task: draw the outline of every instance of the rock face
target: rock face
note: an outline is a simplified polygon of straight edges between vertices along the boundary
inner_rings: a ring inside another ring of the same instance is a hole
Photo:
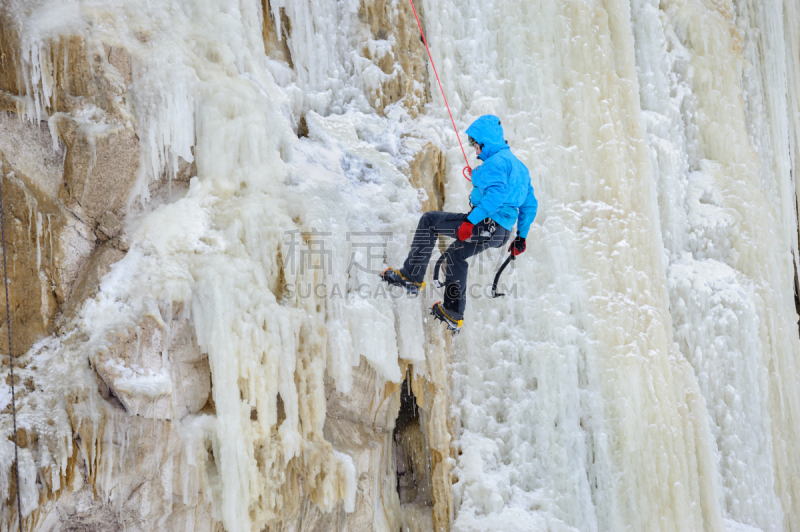
[[[366,93],[378,113],[383,113],[387,106],[403,100],[406,107],[412,112],[412,116],[417,114],[425,103],[430,100],[427,64],[427,57],[417,29],[411,4],[395,2],[391,0],[362,1],[359,7],[358,18],[368,29],[372,40],[365,43],[361,54],[379,68],[385,76],[379,86],[373,87]],[[384,47],[379,43],[391,43],[391,48]]]
[[[137,175],[139,162],[138,141],[129,120],[130,114],[125,102],[125,80],[130,84],[131,74],[130,59],[123,49],[108,47],[89,49],[83,37],[64,36],[51,44],[53,56],[52,93],[47,101],[37,102],[36,119],[45,111],[51,121],[26,120],[24,115],[32,111],[21,66],[18,36],[4,29],[2,45],[5,75],[0,81],[3,112],[0,118],[0,147],[6,210],[7,244],[9,248],[10,298],[15,353],[25,353],[34,341],[54,331],[55,317],[66,309],[78,278],[94,275],[86,265],[107,270],[110,254],[105,252],[105,266],[90,260],[104,241],[112,241],[111,245],[122,252],[126,249],[120,221],[126,217],[128,199]],[[3,12],[3,28],[14,27],[10,12]]]
[[[36,364],[26,354],[36,341],[66,333],[84,302],[97,294],[101,278],[124,256],[129,247],[125,230],[133,186],[139,173],[140,149],[126,92],[132,80],[131,59],[125,49],[67,35],[50,42],[52,92],[47,100],[33,102],[22,65],[12,12],[0,11],[2,72],[0,79],[0,153],[13,351],[15,359],[18,408],[39,390]],[[36,497],[27,507],[25,525],[32,530],[117,530],[119,526],[155,530],[166,522],[176,529],[212,529],[208,506],[193,504],[191,513],[161,502],[170,500],[172,488],[159,479],[181,453],[180,435],[169,421],[202,410],[210,401],[210,373],[208,362],[195,343],[184,314],[172,324],[145,318],[137,329],[121,332],[113,348],[90,360],[96,380],[94,388],[83,392],[106,401],[97,408],[96,426],[87,426],[85,416],[79,411],[80,397],[67,398],[72,451],[60,470],[44,475]],[[49,452],[48,430],[39,430],[23,421],[18,435],[23,458]],[[3,530],[15,528],[16,481],[4,474]],[[117,493],[107,500],[95,498],[103,475],[126,477],[124,485],[111,482]],[[103,454],[118,457],[111,465],[98,461],[100,447]],[[6,306],[2,304],[2,335],[6,338]],[[137,387],[138,379],[150,382],[145,388]],[[3,401],[3,414],[10,414],[10,407]],[[97,448],[86,447],[89,441],[96,441]],[[72,492],[67,501],[61,495]]]
[[[23,14],[9,6],[1,12],[0,151],[17,400],[23,483],[20,489],[6,467],[9,454],[4,453],[2,530],[16,529],[15,491],[22,490],[26,530],[220,530],[223,518],[219,499],[212,447],[208,438],[195,449],[196,434],[207,433],[216,414],[210,358],[198,344],[189,306],[181,302],[163,302],[116,329],[99,350],[78,326],[83,306],[101,293],[103,280],[129,251],[130,216],[142,209],[134,196],[142,175],[141,133],[131,91],[137,62],[126,48],[84,32],[56,35],[37,44],[45,52],[38,88],[18,28],[26,28]],[[433,409],[424,399],[447,405],[446,348],[439,344],[428,353],[437,376],[416,376],[413,364],[407,366],[408,384],[386,383],[363,358],[356,369],[350,394],[338,393],[332,379],[325,381],[326,413],[318,444],[352,458],[355,478],[352,508],[329,503],[297,458],[288,463],[273,488],[284,493],[265,524],[269,530],[364,530],[383,527],[395,529],[412,519],[447,530],[453,512],[449,488],[449,440],[446,408]],[[359,50],[374,78],[364,86],[366,98],[378,113],[397,101],[415,116],[427,99],[427,67],[410,8],[401,2],[363,2],[354,16],[370,40]],[[397,451],[413,440],[393,437],[400,404],[401,390],[413,388],[419,397],[414,454],[416,463],[426,464],[424,497],[400,501],[396,485]],[[424,205],[442,208],[446,164],[439,148],[427,141],[409,142],[408,179],[427,196]],[[290,46],[294,13],[262,2],[262,38],[269,58],[295,69]],[[151,202],[170,201],[197,172],[197,166],[178,157],[177,172],[153,180],[147,187]],[[75,383],[48,384],[48,379],[64,379],[63,368],[45,377],[43,353],[54,348],[61,358],[71,350],[85,351],[88,368],[81,369]],[[47,421],[47,390],[60,389],[66,400],[62,416]],[[27,464],[41,459],[41,484],[25,480]],[[287,416],[278,394],[271,437]],[[196,464],[197,452],[211,460]],[[252,409],[251,420],[258,423],[258,410]],[[0,331],[5,339],[5,311]],[[4,404],[4,424],[11,410]],[[43,420],[48,428],[35,428]]]
[[[187,414],[196,414],[209,402],[211,381],[207,357],[202,356],[187,322],[185,316],[168,324],[159,324],[151,317],[146,317],[137,329],[114,345],[107,351],[98,355],[91,361],[99,377],[98,388],[103,398],[110,401],[115,400],[131,415],[154,419],[181,419]]]
[[[3,112],[1,117],[3,128],[2,158],[4,217],[7,233],[7,250],[12,251],[6,258],[10,275],[9,296],[13,319],[14,343],[12,347],[17,354],[26,352],[36,340],[52,331],[59,298],[56,291],[57,286],[62,304],[66,301],[81,265],[93,251],[96,238],[88,227],[73,217],[59,204],[57,194],[59,185],[63,180],[63,157],[53,153],[51,139],[46,127],[39,127],[21,122],[11,113]],[[10,139],[16,139],[12,146]]]

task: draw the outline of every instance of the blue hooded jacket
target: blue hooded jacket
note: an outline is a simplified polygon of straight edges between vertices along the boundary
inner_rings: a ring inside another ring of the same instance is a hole
[[[471,223],[476,224],[487,218],[491,218],[504,228],[511,230],[516,222],[519,236],[526,238],[531,224],[536,216],[538,205],[531,183],[528,169],[511,151],[505,140],[499,118],[494,115],[483,115],[470,125],[466,133],[481,145],[481,154],[477,157],[482,160],[483,164],[474,169],[471,176],[473,187],[470,200],[474,208],[467,218]]]

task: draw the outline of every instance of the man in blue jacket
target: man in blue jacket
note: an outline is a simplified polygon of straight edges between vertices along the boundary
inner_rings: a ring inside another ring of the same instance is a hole
[[[537,203],[527,167],[514,156],[505,140],[499,117],[492,115],[483,115],[467,129],[470,145],[476,149],[476,154],[483,163],[472,172],[473,188],[470,199],[472,210],[468,214],[433,211],[425,213],[419,221],[408,257],[401,269],[387,268],[380,277],[389,284],[403,286],[410,292],[417,293],[424,285],[423,280],[438,234],[458,237],[446,251],[445,299],[432,307],[431,314],[445,322],[451,330],[458,331],[462,325],[465,306],[468,258],[488,249],[502,246],[507,240],[516,221],[517,236],[508,249],[514,257],[525,251],[528,232],[537,212]]]

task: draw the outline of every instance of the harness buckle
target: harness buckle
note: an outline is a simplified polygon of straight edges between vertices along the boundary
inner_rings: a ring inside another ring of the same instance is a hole
[[[486,224],[486,228],[481,231],[480,237],[485,238],[491,238],[497,229],[497,225],[496,221],[490,218],[482,220]]]

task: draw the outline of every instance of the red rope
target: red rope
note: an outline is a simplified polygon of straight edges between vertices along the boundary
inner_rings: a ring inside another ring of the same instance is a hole
[[[444,100],[458,141],[467,166],[463,169],[462,173],[467,180],[471,181],[471,168],[462,143],[450,109],[439,77],[421,25],[414,5],[413,0],[409,0],[417,22],[421,36],[427,52],[441,92]]]

